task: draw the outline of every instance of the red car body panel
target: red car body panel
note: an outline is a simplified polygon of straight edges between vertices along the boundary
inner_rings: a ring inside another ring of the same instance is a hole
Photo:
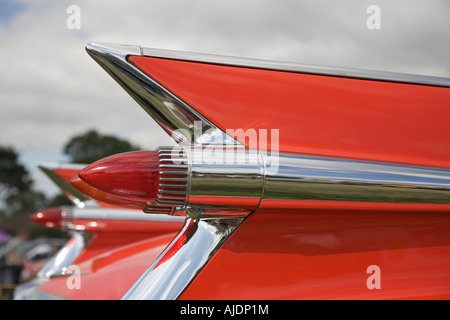
[[[183,222],[158,222],[115,220],[110,220],[105,223],[99,221],[96,228],[87,228],[86,232],[93,235],[89,243],[72,264],[80,268],[81,276],[80,280],[81,288],[71,289],[67,282],[71,274],[61,277],[50,278],[47,282],[39,286],[39,290],[57,296],[69,299],[86,299],[115,300],[120,299],[131,286],[160,254],[172,240],[182,226]],[[77,226],[86,225],[92,225],[93,219],[75,219]]]
[[[126,213],[135,213],[145,216],[140,210],[130,210],[96,201],[95,206],[101,211],[91,216],[87,213],[82,217],[61,214],[65,210],[57,208],[48,210],[36,214],[31,218],[37,223],[55,228],[67,228],[84,232],[90,235],[89,243],[71,264],[80,268],[80,288],[72,288],[66,284],[71,274],[63,276],[52,277],[38,287],[39,291],[48,293],[62,298],[73,299],[86,299],[115,300],[120,299],[138,278],[161,253],[183,226],[183,219],[150,221],[143,219],[135,220],[136,216],[127,219]],[[68,182],[78,174],[78,170],[65,167],[51,170],[56,174]],[[118,212],[123,212],[122,216],[114,218]],[[77,209],[82,213],[88,209]],[[70,240],[66,246],[71,246]],[[71,199],[70,194],[66,194]]]
[[[80,170],[75,169],[61,168],[57,168],[53,170],[53,172],[68,182],[73,178],[76,177],[79,171]]]
[[[82,300],[119,300],[149,266],[161,253],[167,245],[174,238],[175,233],[152,237],[148,235],[139,241],[134,241],[118,240],[111,242],[106,239],[100,240],[106,242],[106,245],[96,244],[88,247],[72,264],[80,267],[80,288],[72,288],[66,283],[73,280],[68,277],[53,278],[39,287],[39,290],[61,297],[69,299]],[[120,235],[112,234],[115,238]],[[108,237],[110,241],[113,237]]]
[[[450,205],[368,203],[331,201],[272,201],[263,199],[259,209],[242,224],[219,250],[179,298],[182,299],[450,299]],[[450,90],[443,87],[307,74],[146,57],[130,57],[130,61],[222,129],[279,129],[279,152],[298,153],[445,168],[450,167],[450,130],[447,122],[450,117]],[[381,290],[371,290],[366,283],[371,274],[366,269],[374,264],[381,269]]]
[[[375,204],[371,208],[366,204],[310,202],[306,201],[303,209],[262,209],[251,216],[235,232],[211,260],[179,299],[423,299],[450,299],[450,217],[447,206],[427,206]],[[381,289],[369,289],[366,282],[371,275],[366,269],[372,265],[379,266]]]
[[[279,152],[310,154],[429,166],[450,168],[450,132],[448,124],[450,117],[450,90],[443,87],[348,78],[229,66],[224,65],[133,56],[129,60],[222,129],[255,129],[279,129]],[[268,149],[272,148],[269,141]]]
[[[450,299],[450,204],[444,204],[285,200],[261,198],[259,205],[217,250],[177,298],[182,299]],[[301,154],[450,169],[450,92],[449,87],[273,70],[131,55],[127,59],[159,84],[223,131],[229,129],[280,130],[278,151],[288,154]],[[70,290],[66,284],[67,278],[54,278],[40,286],[39,290],[70,299],[119,299],[160,255],[175,235],[176,230],[159,230],[133,222],[104,221],[94,227],[89,221],[77,220],[78,224],[96,233],[94,239],[74,263],[81,267],[82,290]],[[381,288],[373,289],[369,284],[372,266],[379,267]],[[218,210],[214,212],[220,219],[233,219],[233,211],[222,213]],[[168,251],[168,260],[177,254],[177,248]],[[275,148],[268,132],[269,141],[267,151]],[[125,78],[121,64],[116,76]],[[168,265],[163,259],[164,264],[156,267],[157,271]],[[239,198],[237,194],[233,202],[238,206]],[[190,241],[188,236],[180,248]],[[257,145],[263,152],[266,146]],[[245,136],[240,142],[247,144]]]

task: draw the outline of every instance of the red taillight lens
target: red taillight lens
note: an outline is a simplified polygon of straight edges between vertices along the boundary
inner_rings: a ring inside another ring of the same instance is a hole
[[[159,161],[158,152],[154,151],[141,151],[118,154],[102,159],[88,166],[79,172],[78,176],[89,185],[110,195],[124,199],[131,202],[142,203],[153,202],[157,200],[159,185]]]
[[[140,151],[117,154],[97,161],[81,170],[75,178],[71,180],[71,185],[84,194],[98,201],[119,206],[138,208],[146,212],[173,214],[176,206],[184,206],[187,196],[188,164],[177,164],[177,162],[187,158],[177,157],[175,163],[172,159],[172,148],[159,147],[156,151]]]
[[[93,187],[82,180],[78,177],[76,177],[71,180],[71,185],[79,191],[85,195],[99,202],[113,206],[132,208],[144,210],[146,203],[140,201],[135,201],[114,196]]]
[[[62,216],[63,209],[59,208],[50,208],[36,213],[31,216],[31,220],[48,228],[61,228]]]

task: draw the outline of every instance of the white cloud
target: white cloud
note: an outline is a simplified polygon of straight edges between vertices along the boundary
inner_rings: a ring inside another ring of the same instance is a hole
[[[93,1],[22,0],[23,10],[15,13],[6,21],[0,21],[0,37],[2,44],[0,51],[0,143],[15,145],[23,155],[23,160],[30,168],[37,161],[52,161],[38,157],[61,155],[62,146],[73,135],[94,127],[104,133],[115,133],[147,148],[154,148],[166,135],[114,81],[87,55],[84,49],[85,44],[92,41],[133,44],[151,47],[290,61],[303,63],[353,67],[426,74],[440,76],[450,76],[450,23],[448,17],[450,5],[446,0],[419,1],[407,0],[398,1],[380,0],[369,1],[351,0],[258,1],[254,0],[226,1],[209,0]],[[380,5],[382,12],[382,30],[374,31],[366,29],[366,7],[371,4]],[[77,4],[81,10],[81,30],[68,30],[66,26],[67,6]]]

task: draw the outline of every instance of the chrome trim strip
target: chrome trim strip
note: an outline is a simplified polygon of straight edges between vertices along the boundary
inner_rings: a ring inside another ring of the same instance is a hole
[[[177,299],[203,267],[243,220],[242,218],[220,219],[206,219],[196,220],[188,217],[182,230],[174,239],[171,243],[158,259],[150,266],[122,298],[124,300],[159,300],[166,299],[170,300]],[[188,241],[167,260],[160,265],[160,261],[165,258],[179,239],[188,232],[189,227],[192,223],[196,224],[195,231],[190,237]]]
[[[80,209],[73,207],[67,207],[62,214],[65,219],[85,219],[108,220],[142,221],[165,222],[179,222],[184,221],[184,217],[162,215],[158,214],[146,214],[140,210],[137,210],[121,208],[117,209],[113,208],[84,208]]]
[[[184,200],[187,189],[187,199],[182,201],[174,195],[172,203],[168,200],[165,204],[173,207],[174,212],[188,208],[195,209],[201,208],[204,215],[215,216],[222,210],[227,213],[222,216],[244,216],[257,209],[263,200],[310,200],[402,203],[432,203],[441,204],[450,203],[450,170],[395,164],[290,154],[265,154],[242,148],[215,146],[211,149],[195,146],[190,148],[184,147],[183,158],[190,165],[187,178],[188,186],[182,192]],[[180,147],[173,147],[174,157],[178,157]]]
[[[29,281],[21,284],[14,290],[14,300],[30,300],[39,299],[39,293],[43,291],[38,290],[38,287],[48,281],[48,278],[35,277]]]
[[[393,165],[360,161],[290,155],[264,156],[264,160],[256,163],[249,174],[249,167],[214,165],[205,165],[201,163],[190,163],[189,172],[186,179],[163,177],[163,181],[188,182],[187,220],[182,230],[161,255],[121,299],[177,299],[214,254],[251,211],[230,210],[231,216],[236,213],[243,217],[224,218],[223,212],[227,206],[237,210],[242,203],[234,200],[251,199],[253,203],[247,204],[254,211],[264,199],[329,200],[366,201],[417,201],[417,192],[426,194],[426,201],[441,203],[450,203],[450,170]],[[161,85],[127,61],[127,55],[148,56],[243,67],[372,80],[450,87],[450,79],[417,75],[315,66],[298,64],[151,49],[134,46],[118,46],[98,44],[88,44],[86,50],[141,106],[170,135],[176,130],[180,139],[176,141],[182,145],[213,143],[220,145],[229,144],[241,145],[196,111]],[[218,203],[218,197],[226,198],[224,203],[211,210],[223,216],[211,218],[208,205],[213,206]],[[174,252],[176,243],[186,236],[188,241]],[[166,195],[167,204],[178,203],[179,199]],[[386,199],[387,195],[393,195],[393,190],[400,190],[400,195]],[[199,137],[195,137],[198,122],[202,124]],[[189,227],[193,222],[196,227],[191,235]],[[211,203],[205,203],[204,197],[211,197]],[[384,198],[379,196],[379,187],[383,192]],[[251,189],[247,183],[254,183]]]
[[[51,299],[52,300],[59,297],[38,290],[39,286],[48,281],[49,279],[57,276],[63,274],[72,263],[79,255],[86,245],[86,242],[83,235],[79,232],[74,232],[71,239],[52,257],[38,273],[36,277],[30,281],[22,284],[15,289],[14,294],[14,299],[17,300]]]
[[[160,173],[159,194],[157,200],[153,203],[148,203],[144,211],[148,213],[163,213],[172,214],[176,212],[184,211],[186,207],[195,208],[202,208],[205,215],[208,211],[212,216],[216,216],[219,208],[223,211],[227,211],[227,216],[243,216],[256,209],[261,201],[264,179],[263,160],[259,152],[249,151],[244,148],[231,146],[214,145],[211,149],[200,146],[186,147],[161,147],[157,149],[160,155]],[[161,166],[161,156],[165,160],[171,159],[171,165],[168,160]],[[171,180],[171,175],[176,176],[176,180]]]
[[[315,65],[276,61],[248,58],[218,55],[168,50],[149,48],[142,48],[142,55],[151,57],[181,60],[204,63],[216,64],[240,67],[263,69],[278,71],[295,72],[309,74],[350,78],[384,81],[437,86],[450,87],[450,78],[433,76],[382,71],[357,69],[353,68],[336,67]]]
[[[228,135],[186,103],[132,64],[127,61],[128,55],[140,56],[142,52],[140,46],[133,46],[102,44],[91,43],[86,45],[86,50],[91,57],[113,78],[122,86],[125,91],[131,95],[131,96],[178,144],[187,145],[200,143],[233,144],[240,144],[239,142]]]
[[[450,170],[352,160],[285,154],[269,155],[263,154],[264,162],[271,166],[264,166],[264,184],[260,186],[262,206],[265,199],[278,200],[340,200],[345,201],[450,203]],[[191,197],[187,207],[187,218],[182,230],[161,255],[129,290],[122,299],[126,300],[145,299],[177,299],[226,240],[251,211],[237,210],[227,218],[226,205],[216,207],[216,214],[203,204],[191,203]],[[234,188],[243,182],[233,183],[233,175],[243,174],[233,166],[228,167],[210,165],[206,170],[214,176],[214,172],[219,175],[224,174],[230,177],[231,184]],[[227,191],[230,186],[228,185],[222,190],[219,185],[214,191],[220,194]],[[230,193],[229,205],[234,204],[236,199]],[[178,247],[183,236],[188,241]],[[258,162],[257,169],[262,170],[263,166]],[[191,192],[195,192],[195,185],[191,185]],[[196,226],[192,232],[192,222]],[[244,153],[249,150],[239,150]]]
[[[49,293],[41,290],[37,289],[40,284],[39,285],[39,282],[34,283],[34,281],[29,288],[24,288],[24,290],[29,289],[25,292],[20,291],[17,291],[18,287],[14,292],[14,300],[69,300],[68,298]]]
[[[47,263],[38,273],[37,277],[49,278],[64,271],[79,255],[84,248],[86,244],[85,240],[83,236],[80,232],[74,232],[72,237]]]
[[[266,181],[263,199],[300,200],[349,201],[403,203],[450,203],[450,170],[433,168],[352,160],[296,155],[280,154],[272,158],[265,154],[265,162],[278,163],[276,167],[265,171]]]
[[[221,147],[215,146],[211,148],[205,147],[192,147],[187,150],[189,155],[191,169],[190,170],[190,191],[188,195],[188,206],[193,207],[201,207],[206,212],[208,207],[235,208],[254,210],[258,207],[263,193],[264,179],[264,169],[262,156],[259,152],[227,146]]]
[[[69,170],[76,170],[80,171],[81,170],[87,166],[87,164],[75,163],[37,163],[38,167],[42,167],[47,169],[50,170],[62,169]]]

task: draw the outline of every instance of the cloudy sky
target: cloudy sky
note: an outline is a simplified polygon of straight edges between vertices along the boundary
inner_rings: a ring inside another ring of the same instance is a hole
[[[61,150],[69,138],[92,128],[127,139],[147,149],[172,143],[168,137],[126,93],[86,54],[84,47],[87,42],[106,42],[124,44],[137,44],[147,47],[188,51],[312,64],[392,71],[450,77],[450,0],[300,0],[285,1],[251,0],[173,0],[125,1],[0,0],[0,145],[13,145],[20,153],[20,159],[35,176],[37,189],[51,194],[57,191],[35,167],[38,162],[67,162]],[[380,29],[369,29],[366,22],[374,13],[367,13],[367,7],[377,5],[380,10]],[[73,18],[73,11],[67,12],[69,5],[76,5],[80,10],[80,29],[68,29],[67,22]]]

